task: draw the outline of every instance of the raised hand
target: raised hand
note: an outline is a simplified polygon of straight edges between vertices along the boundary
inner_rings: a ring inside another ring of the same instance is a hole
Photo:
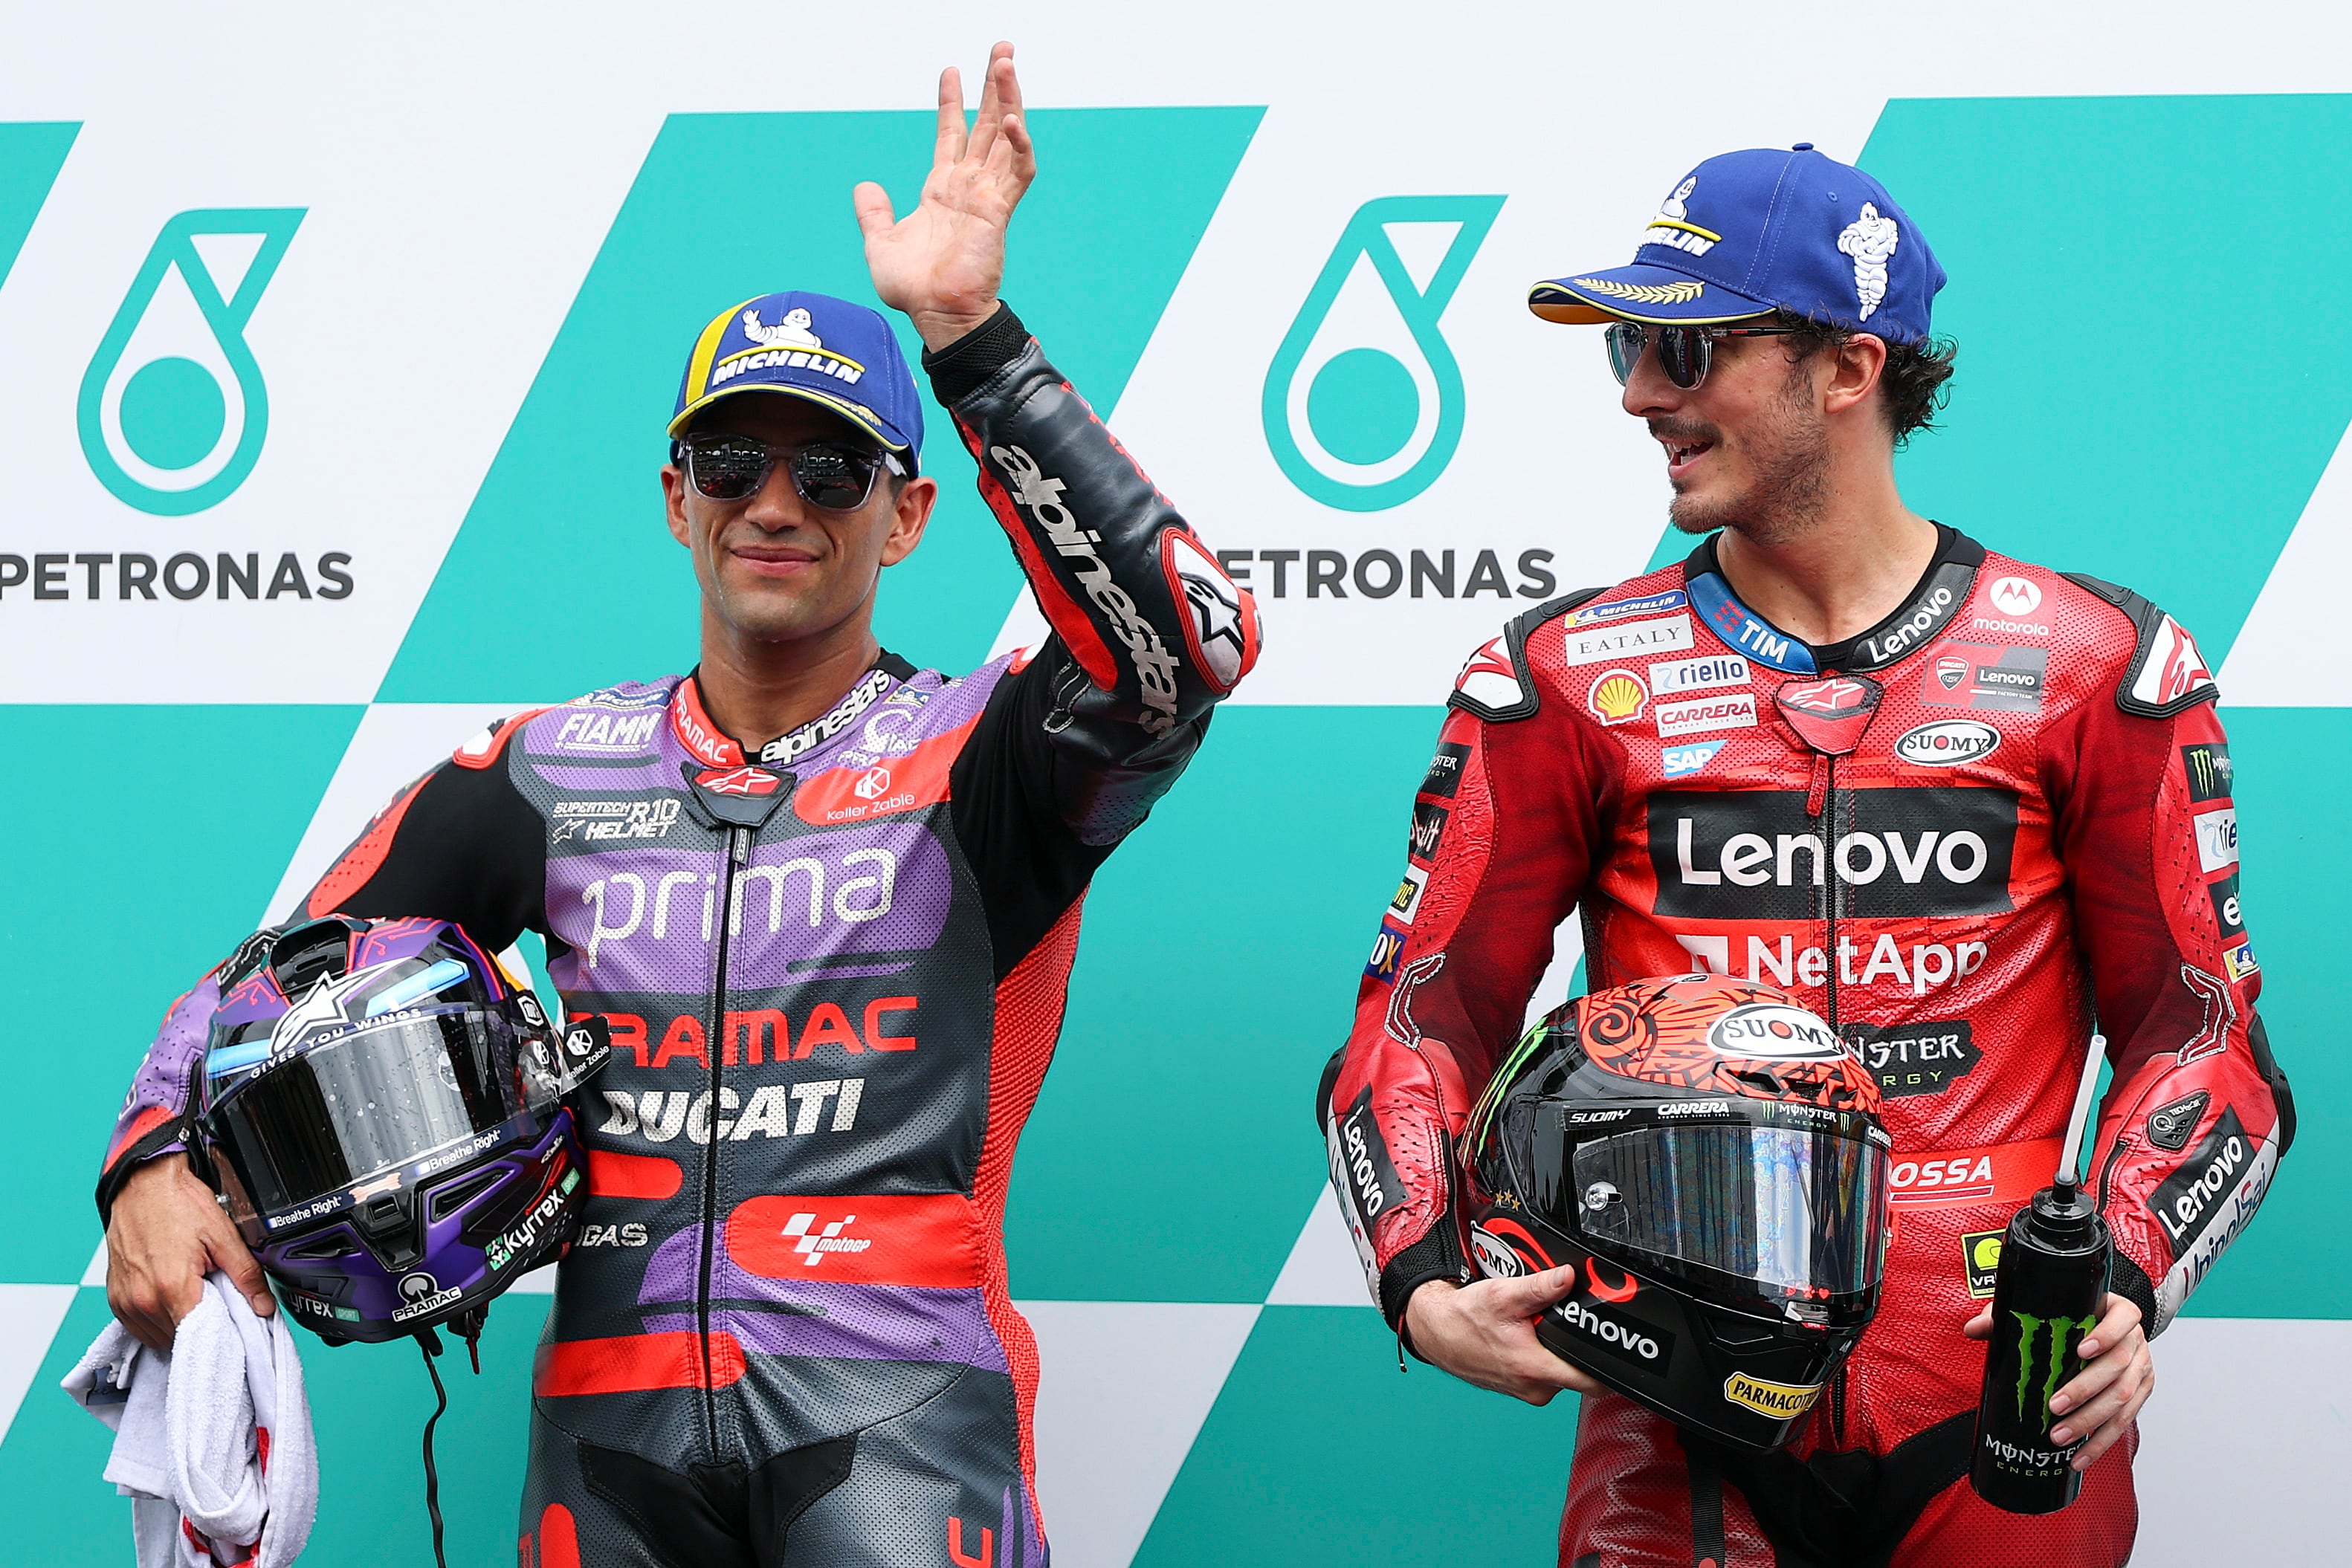
[[[877,183],[860,183],[853,196],[874,287],[883,302],[908,314],[929,349],[940,349],[984,322],[994,310],[1002,281],[1006,234],[1013,211],[1035,176],[1034,148],[1026,130],[1010,42],[999,42],[992,50],[976,121],[967,135],[961,76],[953,66],[943,70],[940,80],[938,136],[933,162],[916,210],[897,220],[887,194]]]

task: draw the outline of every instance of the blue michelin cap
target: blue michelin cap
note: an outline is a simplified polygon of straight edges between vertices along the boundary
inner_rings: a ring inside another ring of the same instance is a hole
[[[919,396],[893,330],[878,311],[819,293],[793,291],[764,295],[738,304],[711,319],[698,337],[687,366],[668,434],[679,438],[698,413],[723,397],[751,391],[793,395],[826,408],[863,429],[893,452],[905,454],[909,473],[918,471],[924,427]]]
[[[1655,324],[1721,322],[1782,309],[1819,321],[1910,345],[1928,337],[1932,298],[1947,280],[1928,245],[1883,186],[1867,174],[1801,143],[1791,150],[1753,149],[1712,157],[1694,168],[1659,204],[1631,265],[1539,282],[1529,292],[1529,308],[1547,320],[1588,325],[1620,319]]]

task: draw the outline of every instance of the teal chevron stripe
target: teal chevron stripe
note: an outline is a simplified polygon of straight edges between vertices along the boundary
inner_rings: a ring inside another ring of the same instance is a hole
[[[1088,904],[1060,1051],[1024,1140],[1007,1217],[1014,1294],[1034,1299],[1262,1301],[1279,1272],[1326,1172],[1310,1103],[1325,1059],[1345,1040],[1366,956],[1404,862],[1412,796],[1433,745],[1440,714],[1421,708],[1242,708],[1223,709],[1186,776],[1098,874]]]
[[[0,122],[0,283],[5,280],[80,129],[79,122]]]
[[[856,181],[882,174],[902,214],[915,204],[936,123],[928,112],[672,115],[656,139],[380,691],[381,701],[451,701],[564,695],[622,678],[646,678],[693,664],[699,612],[693,571],[665,529],[656,476],[686,351],[711,313],[741,298],[788,287],[872,301],[848,195]],[[1259,109],[1210,108],[1038,111],[1030,118],[1046,175],[1022,206],[1005,295],[1097,409],[1113,406],[1257,126]],[[973,492],[971,462],[934,408],[924,457],[945,494],[923,548],[887,579],[877,619],[883,641],[915,662],[960,671],[981,661],[1021,581],[1009,552]],[[900,322],[910,361],[921,346]]]
[[[17,1092],[41,1113],[20,1119],[11,1134],[12,1159],[43,1175],[38,1200],[20,1207],[0,1260],[0,1279],[28,1283],[77,1281],[100,1235],[90,1197],[115,1112],[165,1008],[254,927],[362,712],[357,706],[0,706],[0,755],[17,760],[0,785],[0,802],[18,835],[0,864],[0,1012],[25,1048],[14,1054]]]

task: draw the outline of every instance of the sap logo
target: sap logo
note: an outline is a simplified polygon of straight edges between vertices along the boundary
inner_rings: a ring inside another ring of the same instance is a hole
[[[614,712],[590,710],[567,712],[551,744],[555,750],[585,753],[618,754],[643,751],[652,737],[661,716],[658,711]]]
[[[1835,946],[1835,971],[1843,986],[1891,987],[1916,997],[1963,979],[1983,966],[1990,951],[1983,941],[1914,943],[1906,951],[1891,935],[1881,934],[1866,956],[1849,939],[1841,936]],[[1753,983],[1817,987],[1824,985],[1832,970],[1831,951],[1817,946],[1796,949],[1790,936],[1779,936],[1776,946],[1752,935],[1747,938],[1744,977]],[[1681,936],[1675,937],[1706,973],[1732,975],[1729,936]]]
[[[584,1224],[574,1245],[583,1248],[621,1247],[641,1248],[649,1244],[649,1236],[646,1225],[638,1221],[620,1224]]]
[[[1990,754],[2000,746],[2001,734],[1991,726],[1975,720],[1945,720],[1921,725],[1905,733],[1896,742],[1893,750],[1901,760],[1923,767],[1947,767],[1979,759]]]
[[[2200,867],[2204,872],[2214,872],[2237,863],[2239,859],[2237,815],[2233,808],[2200,814],[2192,818]]]
[[[1712,760],[1727,743],[1723,738],[1685,746],[1662,747],[1660,754],[1662,772],[1665,778],[1682,777],[1700,771]]]
[[[2012,908],[2008,891],[2017,821],[2017,796],[2002,789],[1923,788],[1857,789],[1851,793],[1853,829],[1828,844],[1807,814],[1805,791],[1657,792],[1647,801],[1649,852],[1657,883],[1656,913],[1680,918],[1801,921],[1814,916],[1816,895],[1833,866],[1850,914],[1870,917],[2000,913]]]
[[[596,1134],[614,1137],[639,1137],[651,1144],[668,1143],[682,1134],[692,1144],[806,1135],[820,1131],[852,1132],[866,1084],[862,1077],[759,1086],[746,1103],[733,1087],[720,1087],[714,1105],[712,1092],[603,1091],[608,1116]]]
[[[1176,674],[1181,663],[1167,651],[1162,636],[1114,579],[1093,545],[1097,537],[1076,518],[1061,497],[1067,482],[1045,476],[1036,461],[1021,446],[988,448],[988,458],[1003,471],[1013,504],[1024,507],[1057,553],[1071,561],[1074,577],[1106,617],[1118,641],[1129,650],[1145,711],[1138,721],[1150,735],[1165,735],[1176,721]]]
[[[829,904],[827,866],[818,859],[802,855],[779,863],[742,865],[734,876],[728,930],[732,936],[742,933],[745,904],[755,884],[766,891],[766,931],[772,937],[785,929],[785,891],[795,877],[804,878],[807,930],[823,927],[828,915],[850,925],[878,921],[891,913],[899,858],[886,848],[867,847],[847,852],[835,869]],[[593,909],[586,952],[588,968],[596,967],[604,943],[631,937],[650,922],[650,938],[663,942],[673,936],[672,900],[678,888],[700,888],[698,942],[712,941],[716,895],[715,877],[708,873],[679,870],[662,873],[650,890],[646,874],[615,871],[584,887],[580,897]],[[694,928],[683,919],[675,922],[677,936]]]

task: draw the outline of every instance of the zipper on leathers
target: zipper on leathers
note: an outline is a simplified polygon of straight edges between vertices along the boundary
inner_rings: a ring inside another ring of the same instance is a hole
[[[726,977],[736,878],[749,858],[752,831],[742,826],[730,829],[717,909],[717,945],[709,1016],[705,1043],[709,1070],[708,1130],[704,1144],[700,1262],[697,1283],[697,1309],[701,1390],[708,1451],[711,1463],[720,1461],[711,1350],[711,1289],[715,1250],[719,1144],[716,1129],[723,1055],[723,1030],[727,987]]]
[[[1825,906],[1824,982],[1828,1003],[1827,1021],[1834,1033],[1839,1030],[1839,989],[1841,956],[1838,946],[1838,928],[1843,886],[1836,854],[1838,787],[1836,778],[1836,757],[1818,752],[1807,799],[1807,813],[1821,823],[1822,873],[1826,890]]]

